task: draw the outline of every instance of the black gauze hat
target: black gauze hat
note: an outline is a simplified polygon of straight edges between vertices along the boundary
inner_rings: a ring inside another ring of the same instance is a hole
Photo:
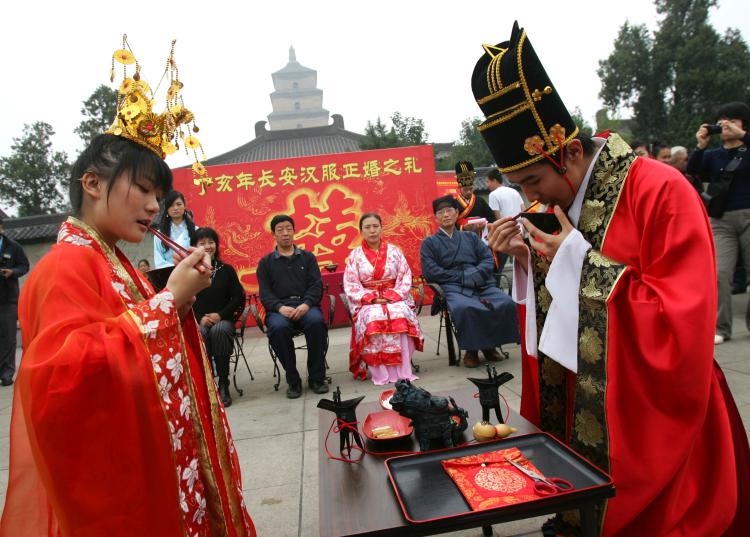
[[[435,214],[441,209],[447,207],[452,207],[459,211],[459,205],[457,201],[454,197],[450,195],[446,195],[436,199],[432,201],[433,211]]]
[[[551,157],[578,134],[578,129],[530,43],[524,30],[515,21],[510,40],[493,46],[483,45],[485,53],[476,64],[472,77],[472,91],[486,119],[478,128],[490,150],[500,171],[506,173],[526,167],[545,158],[544,153]]]
[[[475,181],[476,174],[473,166],[471,162],[467,161],[460,161],[456,163],[455,168],[457,180],[460,186],[473,186]]]

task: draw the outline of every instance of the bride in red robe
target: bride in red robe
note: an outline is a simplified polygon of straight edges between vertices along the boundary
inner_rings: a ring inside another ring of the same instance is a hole
[[[408,263],[399,248],[382,240],[382,225],[380,216],[375,213],[367,213],[360,218],[359,226],[364,240],[361,246],[352,250],[346,262],[344,277],[344,290],[352,311],[353,322],[350,356],[350,370],[355,378],[366,379],[368,367],[374,384],[379,385],[395,382],[400,379],[417,380],[412,371],[411,357],[415,349],[421,351],[423,347],[423,336],[413,308],[411,289],[412,278]]]
[[[255,530],[244,504],[238,459],[191,309],[195,294],[210,284],[210,271],[199,263],[211,263],[201,247],[187,256],[175,255],[176,265],[164,290],[158,294],[115,245],[120,240],[136,243],[144,239],[148,224],[159,211],[158,197],[171,189],[172,175],[165,162],[150,149],[119,136],[108,134],[97,136],[74,165],[70,190],[74,216],[61,225],[57,243],[34,269],[23,287],[19,307],[24,353],[15,388],[11,426],[9,484],[0,529],[0,536],[69,536],[84,537],[152,535],[163,537],[208,536],[255,536]]]

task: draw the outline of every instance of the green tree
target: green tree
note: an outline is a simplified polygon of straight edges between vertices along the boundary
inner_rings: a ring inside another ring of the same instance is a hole
[[[580,108],[577,106],[571,114],[571,118],[574,120],[575,124],[579,127],[580,131],[590,136],[593,135],[593,129],[591,125],[586,121]]]
[[[436,168],[442,170],[449,170],[454,169],[455,163],[461,160],[471,161],[474,167],[490,166],[494,166],[494,160],[482,136],[478,130],[478,126],[483,122],[482,118],[478,117],[464,119],[462,122],[458,140],[454,146],[449,157],[442,159],[436,163]]]
[[[65,153],[53,151],[51,139],[55,132],[48,123],[36,122],[31,125],[24,125],[23,136],[14,139],[11,156],[0,158],[0,199],[17,208],[19,217],[54,213],[67,208],[61,191],[69,176],[70,166]]]
[[[600,96],[609,109],[616,112],[625,107],[633,112],[633,134],[639,138],[689,146],[694,142],[694,133],[701,122],[711,119],[712,111],[719,105],[725,102],[750,100],[750,50],[738,30],[729,28],[723,37],[708,23],[708,11],[719,4],[716,0],[656,0],[655,5],[661,20],[653,37],[644,25],[634,26],[626,22],[620,29],[612,54],[600,63],[598,73],[602,83]]]
[[[426,144],[428,136],[424,126],[423,120],[407,116],[402,116],[399,112],[395,112],[391,117],[391,121],[392,125],[389,127],[381,121],[380,117],[378,117],[375,124],[369,121],[365,129],[365,139],[360,145],[363,150],[377,149],[408,146]]]
[[[117,98],[117,90],[108,87],[104,85],[100,85],[83,103],[81,114],[85,117],[74,131],[80,137],[84,144],[84,146],[88,146],[92,139],[97,135],[106,131],[112,123],[116,114]]]

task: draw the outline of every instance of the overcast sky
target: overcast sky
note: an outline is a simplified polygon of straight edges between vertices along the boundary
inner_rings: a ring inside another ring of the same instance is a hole
[[[13,137],[20,137],[24,124],[44,120],[55,128],[54,146],[74,157],[82,147],[73,131],[81,120],[81,104],[100,83],[109,84],[111,53],[120,46],[122,32],[128,33],[129,42],[142,67],[142,77],[153,84],[160,78],[171,40],[177,38],[176,55],[186,106],[195,112],[201,140],[210,158],[254,139],[254,124],[271,113],[272,73],[287,64],[289,45],[294,45],[299,63],[316,70],[325,108],[344,117],[346,129],[362,133],[368,120],[389,117],[395,111],[424,120],[431,143],[456,140],[462,119],[480,114],[471,92],[470,75],[485,43],[494,44],[508,39],[514,19],[522,25],[569,109],[579,106],[591,124],[599,103],[598,61],[610,55],[619,27],[627,20],[656,29],[657,17],[652,0],[606,1],[500,1],[304,1],[228,2],[223,0],[128,2],[87,1],[47,2],[28,0],[4,3],[0,39],[2,82],[1,88],[0,157],[9,155]],[[750,31],[750,11],[745,0],[720,0],[720,8],[712,10],[711,21],[721,33],[729,26],[739,28],[747,41]],[[185,155],[167,160],[173,166],[187,163]]]

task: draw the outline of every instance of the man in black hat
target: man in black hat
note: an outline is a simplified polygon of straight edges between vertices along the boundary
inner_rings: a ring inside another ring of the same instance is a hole
[[[276,248],[260,260],[257,270],[260,298],[267,312],[266,322],[269,341],[285,369],[288,388],[286,394],[289,399],[299,398],[302,392],[301,378],[297,369],[293,332],[298,328],[304,331],[307,347],[308,386],[317,394],[328,393],[328,387],[325,380],[325,344],[327,330],[320,307],[323,287],[321,275],[315,255],[294,245],[295,228],[293,219],[287,215],[276,215],[271,219],[270,228],[276,242]]]
[[[459,204],[459,212],[457,222],[459,229],[465,231],[473,231],[478,233],[486,244],[486,224],[471,223],[473,219],[485,219],[487,223],[493,223],[496,219],[494,213],[486,201],[482,198],[475,195],[474,190],[476,177],[476,173],[471,162],[467,161],[459,161],[455,167],[457,180],[459,187],[459,195],[455,197]]]
[[[464,366],[476,367],[480,364],[477,350],[481,349],[485,358],[491,362],[502,359],[495,348],[509,342],[520,342],[516,309],[510,297],[499,289],[494,277],[495,263],[491,252],[475,233],[456,229],[459,205],[453,196],[444,196],[433,201],[433,208],[439,228],[435,234],[426,238],[421,244],[420,255],[424,277],[430,282],[438,283],[444,291],[457,330],[459,347],[465,351]]]
[[[748,470],[750,459],[746,433],[722,373],[713,360],[713,332],[716,302],[716,277],[710,227],[698,196],[674,168],[652,159],[638,157],[619,136],[587,138],[580,133],[524,33],[516,23],[509,41],[494,46],[486,45],[472,76],[473,93],[487,119],[478,127],[499,168],[511,182],[519,184],[528,198],[549,206],[562,230],[549,235],[525,220],[530,239],[525,243],[519,224],[510,217],[499,220],[490,232],[490,247],[514,257],[514,299],[524,306],[525,346],[528,353],[523,365],[522,414],[612,475],[618,494],[598,513],[603,535],[668,535],[748,534],[748,509],[738,510],[738,499],[747,499]],[[551,532],[575,534],[575,516],[558,517]]]
[[[4,222],[0,219],[0,385],[5,386],[12,385],[15,370],[17,339],[17,331],[19,286],[18,279],[29,271],[29,263],[23,249],[20,245],[3,234]]]

